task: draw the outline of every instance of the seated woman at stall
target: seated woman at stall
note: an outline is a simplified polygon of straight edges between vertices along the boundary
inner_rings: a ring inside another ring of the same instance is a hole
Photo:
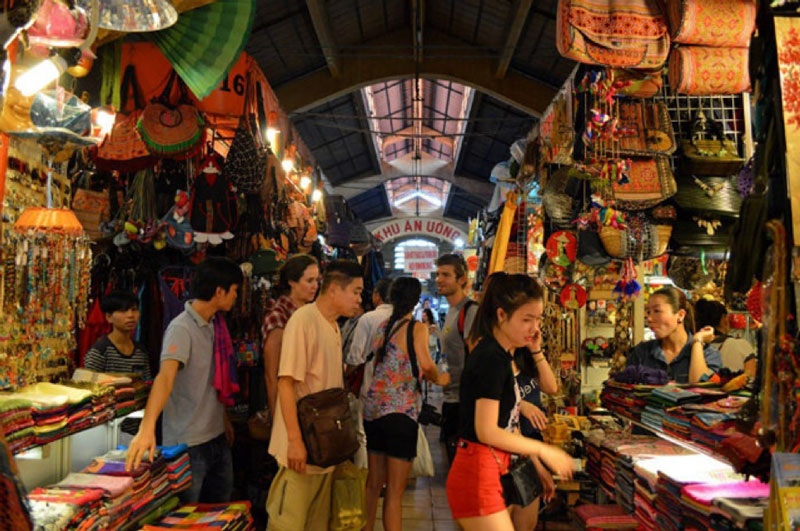
[[[627,357],[627,366],[641,365],[654,369],[660,369],[666,372],[670,380],[679,383],[697,383],[710,380],[722,366],[720,352],[710,344],[714,337],[714,328],[707,326],[696,332],[693,310],[682,291],[673,287],[665,287],[658,290],[651,295],[646,307],[646,323],[655,335],[656,339],[643,342],[633,348]]]
[[[697,325],[701,327],[709,326],[714,328],[715,336],[711,345],[719,350],[721,354],[722,366],[735,373],[743,371],[752,379],[755,375],[757,368],[757,360],[754,348],[748,341],[728,335],[730,331],[727,308],[720,301],[701,299],[696,302],[694,307]]]

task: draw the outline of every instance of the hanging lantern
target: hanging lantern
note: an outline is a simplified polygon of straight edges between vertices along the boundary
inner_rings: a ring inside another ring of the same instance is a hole
[[[73,211],[69,209],[60,209],[40,207],[31,207],[24,210],[14,225],[14,230],[18,233],[23,234],[33,232],[53,234],[63,234],[78,237],[83,236],[83,228]]]

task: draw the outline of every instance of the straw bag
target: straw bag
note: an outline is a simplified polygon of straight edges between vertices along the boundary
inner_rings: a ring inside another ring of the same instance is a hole
[[[559,53],[568,58],[584,63],[627,68],[633,67],[649,69],[662,67],[669,53],[669,39],[666,22],[655,0],[558,0],[556,31],[556,42]]]
[[[640,158],[632,159],[627,183],[621,184],[615,181],[611,187],[613,199],[617,208],[625,210],[641,210],[649,208],[673,196],[678,189],[667,157],[660,156],[652,158]]]
[[[683,171],[690,174],[715,176],[736,174],[746,161],[739,156],[736,144],[725,136],[722,124],[715,120],[709,118],[700,110],[692,125],[692,140],[682,140],[683,162]],[[707,135],[713,138],[701,139],[699,135]]]
[[[248,73],[244,106],[235,135],[223,167],[223,173],[227,175],[238,190],[247,193],[259,192],[266,177],[268,162],[268,150],[262,140],[263,136],[260,132],[256,117],[261,107],[255,104],[254,97],[255,87]]]
[[[669,24],[671,37],[675,43],[709,46],[748,48],[755,27],[757,7],[756,0],[671,0],[667,2],[666,11]]]
[[[671,122],[666,107],[663,102],[638,100],[619,100],[616,113],[620,123],[620,129],[625,132],[620,136],[618,141],[600,143],[605,145],[605,149],[626,156],[644,156],[667,155],[673,154],[677,147]]]
[[[558,226],[571,226],[572,222],[575,218],[577,213],[576,202],[576,198],[579,194],[581,189],[581,182],[577,179],[569,175],[569,167],[563,167],[551,175],[546,184],[542,197],[542,203],[546,213],[553,223]]]
[[[189,103],[188,90],[183,82],[178,79],[180,98],[177,104],[171,104],[170,99],[173,86],[178,77],[174,69],[164,91],[145,108],[138,122],[137,127],[145,143],[152,154],[161,157],[178,157],[194,151],[198,146],[202,145],[204,134],[204,122],[197,109]]]
[[[686,175],[678,178],[678,190],[674,198],[677,205],[684,209],[706,213],[707,215],[720,216],[738,217],[741,206],[742,200],[737,188],[737,176],[725,177],[707,177],[701,178]]]
[[[666,252],[672,230],[671,225],[656,225],[649,223],[642,218],[631,217],[627,228],[622,230],[611,226],[602,226],[599,232],[601,241],[607,253],[613,258],[622,259],[632,258],[636,260],[645,260],[657,257]]]
[[[137,124],[145,104],[143,93],[137,80],[134,66],[129,64],[126,68],[121,84],[121,102],[119,111],[116,115],[115,123],[110,133],[98,147],[95,159],[95,163],[98,169],[104,171],[110,171],[117,170],[124,173],[135,172],[153,166],[155,161],[139,133],[137,129]],[[130,91],[133,91],[134,110],[125,115]]]
[[[641,98],[651,98],[660,92],[663,85],[663,69],[661,68],[654,70],[607,68],[607,75],[614,80],[627,85],[618,90],[618,94],[626,96]]]

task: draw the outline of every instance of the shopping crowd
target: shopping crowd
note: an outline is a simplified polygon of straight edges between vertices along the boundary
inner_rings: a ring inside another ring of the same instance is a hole
[[[363,283],[361,268],[355,261],[335,260],[322,271],[313,256],[298,255],[288,259],[279,272],[280,295],[263,322],[264,366],[272,424],[269,452],[280,465],[266,499],[270,530],[326,529],[330,517],[334,466],[311,465],[298,414],[299,399],[348,385],[358,397],[358,450],[352,460],[366,469],[367,531],[375,528],[379,497],[384,496],[382,520],[385,530],[402,530],[402,498],[421,440],[420,420],[437,422],[448,459],[447,495],[453,518],[465,529],[531,530],[536,526],[541,498],[548,501],[555,493],[554,476],[571,477],[574,462],[562,449],[543,443],[541,433],[547,422],[540,393],[555,394],[559,386],[542,349],[541,325],[545,296],[537,281],[525,275],[496,273],[488,277],[478,302],[467,297],[467,266],[462,256],[448,253],[437,260],[436,288],[450,306],[440,327],[427,304],[421,304],[421,282],[409,277],[378,281],[371,299],[375,309],[361,315]],[[210,258],[198,266],[192,283],[194,297],[166,329],[158,370],[140,427],[129,448],[126,465],[133,468],[155,453],[157,420],[161,414],[164,445],[188,444],[194,483],[182,496],[184,502],[229,502],[233,491],[232,428],[222,401],[214,353],[223,330],[216,314],[232,309],[243,281],[241,269],[227,258]],[[712,378],[722,365],[721,349],[731,339],[723,334],[724,310],[705,304],[702,317],[708,324],[695,333],[694,313],[680,290],[666,288],[653,293],[647,306],[647,323],[657,338],[634,347],[627,364],[665,369],[679,382],[697,382]],[[98,371],[143,358],[137,345],[127,342],[138,318],[132,297],[113,293],[103,305],[114,330],[94,347],[87,359]],[[500,480],[504,474],[519,474],[536,496],[532,499],[508,499]],[[423,399],[422,380],[443,387],[443,402],[440,416]],[[746,367],[752,359],[735,344],[729,344],[727,357]]]

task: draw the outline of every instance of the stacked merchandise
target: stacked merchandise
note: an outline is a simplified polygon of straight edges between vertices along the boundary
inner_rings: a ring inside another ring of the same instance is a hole
[[[254,524],[251,514],[251,506],[249,502],[233,502],[225,504],[188,504],[173,512],[156,523],[147,525],[142,528],[143,531],[162,531],[180,529],[213,529],[217,531],[249,531],[254,529]]]
[[[35,423],[34,430],[35,444],[45,444],[65,436],[71,433],[70,419],[76,414],[75,420],[80,422],[82,418],[80,413],[88,410],[91,406],[92,395],[90,391],[45,382],[41,382],[20,389],[14,396],[29,400],[32,405],[32,416]]]
[[[680,413],[679,406],[696,402],[701,399],[701,395],[692,391],[672,386],[664,386],[653,389],[647,400],[648,404],[642,415],[642,422],[646,425],[678,437],[689,438],[690,432],[690,421]]]
[[[115,417],[120,418],[125,416],[136,410],[136,403],[135,390],[129,377],[127,383],[122,383],[114,386],[115,410]]]
[[[637,529],[638,525],[636,520],[628,514],[618,505],[582,505],[574,509],[574,516],[578,529],[589,531],[607,529],[619,530],[624,529]]]
[[[149,395],[151,384],[142,380],[141,378],[132,378],[132,386],[134,390],[134,402],[135,400],[134,410],[140,410],[145,408]]]
[[[50,487],[34,489],[28,496],[35,530],[64,529],[108,529],[109,519],[105,513],[103,501],[104,491],[100,489],[88,488],[87,489]]]
[[[770,483],[769,506],[765,513],[764,529],[796,529],[800,522],[800,454],[779,452],[772,455]],[[734,510],[727,505],[723,506],[725,510]]]
[[[27,531],[32,528],[32,524],[29,505],[23,484],[19,477],[16,464],[4,438],[0,432],[0,529],[11,531]]]
[[[166,470],[171,490],[173,494],[180,492],[189,488],[192,482],[192,474],[187,444],[182,444],[174,446],[161,448],[162,455],[166,463]]]
[[[690,485],[682,489],[681,501],[683,506],[682,517],[684,525],[687,529],[695,528],[700,529],[726,530],[735,527],[743,528],[748,525],[748,521],[761,523],[769,499],[770,486],[757,480],[707,485],[706,484]]]
[[[31,412],[31,404],[28,400],[17,398],[0,398],[0,434],[4,435],[9,450],[14,453],[34,444],[34,439],[33,432],[34,422]]]
[[[601,399],[604,406],[610,410],[621,415],[638,421],[647,404],[646,400],[655,386],[651,385],[639,385],[622,383],[611,380],[606,380],[601,396]]]

